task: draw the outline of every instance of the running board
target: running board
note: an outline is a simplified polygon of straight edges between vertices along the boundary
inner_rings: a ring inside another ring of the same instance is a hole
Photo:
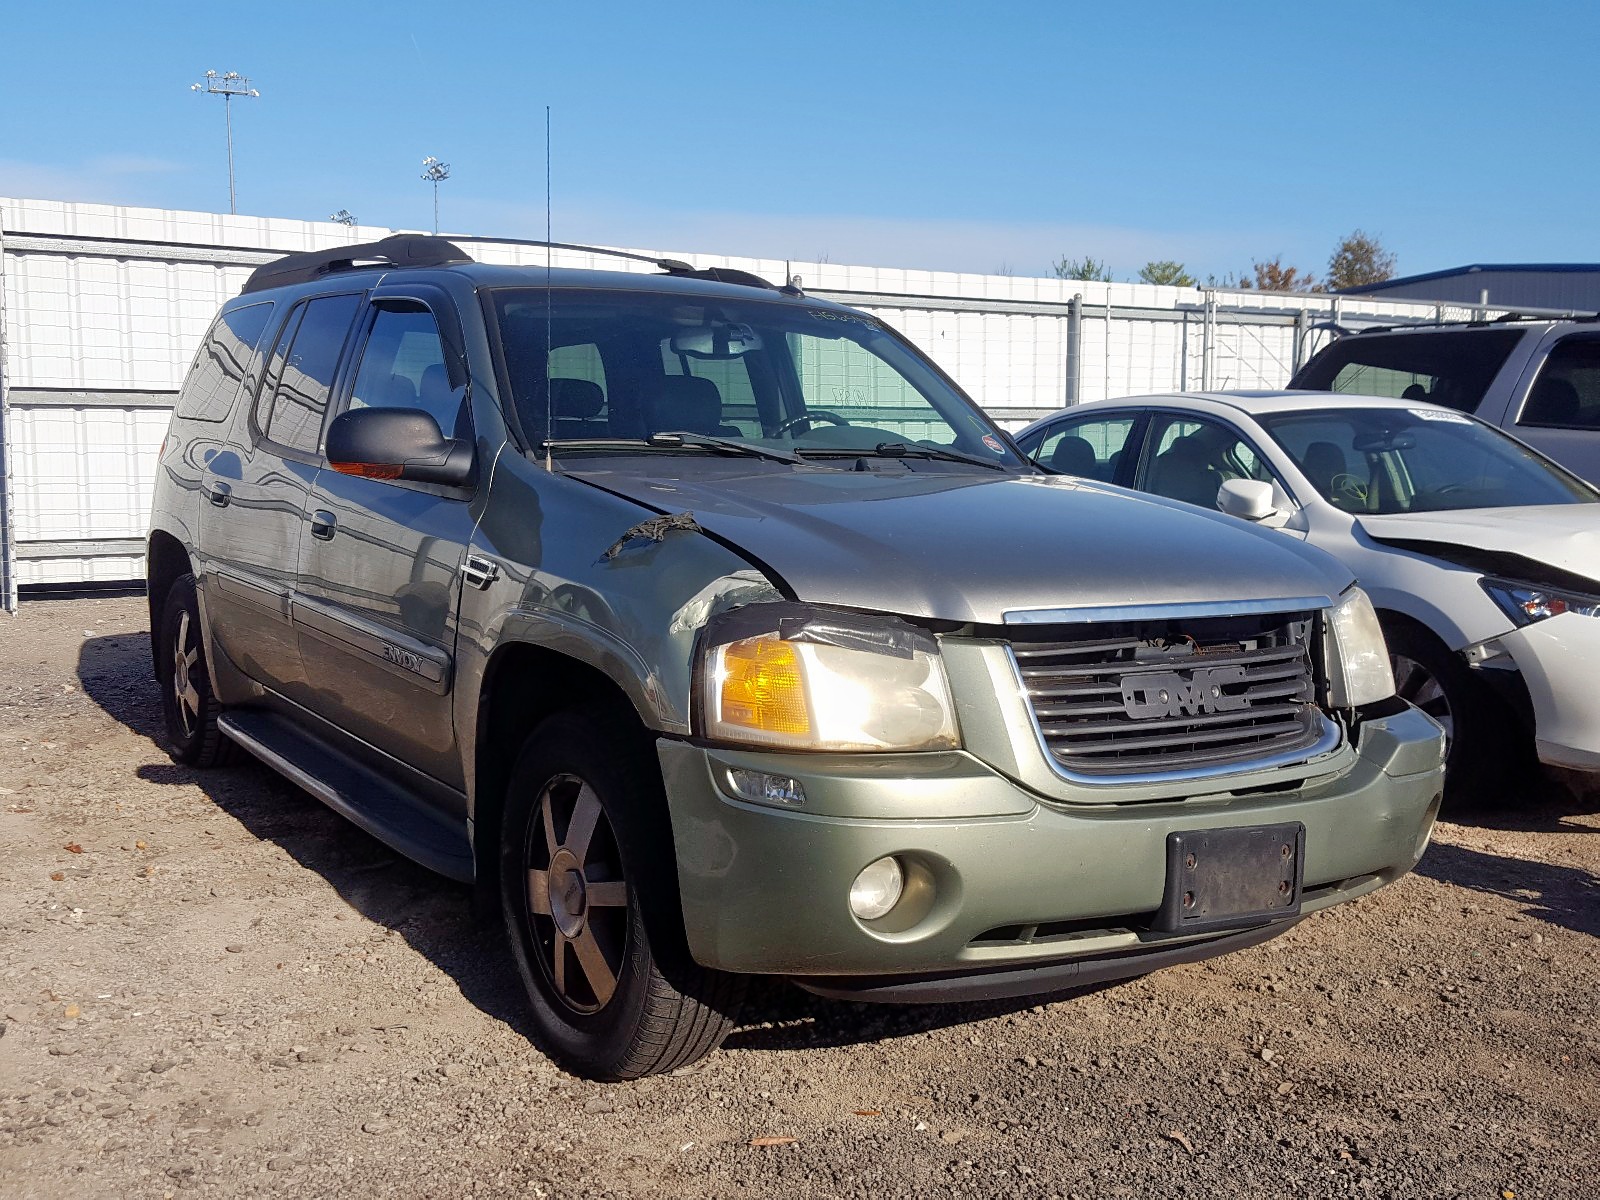
[[[458,826],[380,774],[299,730],[286,720],[269,712],[248,709],[223,712],[218,718],[218,728],[242,748],[393,849],[429,869],[468,884],[474,880],[474,861],[464,822]]]

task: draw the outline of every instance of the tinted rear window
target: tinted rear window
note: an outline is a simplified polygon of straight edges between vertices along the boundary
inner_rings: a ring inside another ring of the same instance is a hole
[[[209,421],[220,421],[228,415],[274,305],[267,302],[234,309],[218,317],[208,334],[186,380],[177,405],[179,417]]]
[[[316,452],[329,392],[346,338],[360,301],[359,295],[341,295],[310,300],[290,346],[276,391],[266,430],[269,441],[309,455]]]
[[[1475,412],[1491,383],[1525,331],[1520,329],[1466,329],[1456,331],[1358,335],[1343,337],[1320,352],[1290,381],[1293,388],[1391,397],[1435,404],[1470,413]]]
[[[1590,336],[1566,337],[1556,344],[1542,366],[1518,418],[1518,425],[1550,428],[1600,430],[1600,339]]]

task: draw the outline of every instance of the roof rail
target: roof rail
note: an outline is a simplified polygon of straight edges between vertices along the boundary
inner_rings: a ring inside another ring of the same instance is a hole
[[[467,263],[475,261],[451,241],[435,236],[407,234],[397,234],[371,243],[357,244],[325,250],[291,254],[258,267],[250,276],[241,292],[248,293],[291,284],[309,282],[332,273],[370,267],[417,268]]]
[[[457,235],[464,241],[492,245],[501,245],[543,247],[591,253],[649,263],[669,273],[693,272],[692,265],[679,260],[589,245],[564,243],[540,240],[499,237],[484,237]]]
[[[1506,312],[1496,317],[1483,316],[1443,321],[1423,319],[1362,327],[1352,332],[1356,334],[1386,333],[1409,329],[1435,329],[1484,328],[1497,325],[1564,321],[1574,323],[1600,322],[1600,313],[1575,310],[1555,310],[1523,309]],[[1449,307],[1480,308],[1484,306],[1450,301]]]
[[[791,284],[780,287],[755,274],[732,268],[717,267],[698,269],[681,260],[582,244],[561,243],[541,240],[494,237],[478,237],[458,235],[462,241],[486,244],[543,247],[589,253],[649,263],[669,275],[762,288],[792,295],[802,295],[801,290]]]

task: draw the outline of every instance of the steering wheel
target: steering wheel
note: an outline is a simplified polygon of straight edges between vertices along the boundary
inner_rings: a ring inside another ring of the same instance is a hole
[[[809,409],[779,423],[774,430],[774,436],[786,434],[801,424],[809,424],[816,420],[823,420],[839,426],[847,426],[851,423],[840,415],[827,410]]]
[[[1470,486],[1464,483],[1456,482],[1421,490],[1414,494],[1409,507],[1414,509],[1418,507],[1419,501],[1425,510],[1429,507],[1434,500],[1471,492]]]
[[[1330,500],[1342,500],[1350,504],[1365,506],[1368,498],[1368,484],[1351,473],[1340,473],[1333,476],[1330,482]]]

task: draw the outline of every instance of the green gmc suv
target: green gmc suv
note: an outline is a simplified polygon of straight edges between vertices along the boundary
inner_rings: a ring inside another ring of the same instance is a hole
[[[162,451],[147,551],[153,651],[174,755],[200,767],[248,750],[369,832],[500,909],[543,1048],[578,1073],[627,1079],[688,1064],[720,1044],[751,975],[781,976],[824,996],[897,1003],[1022,996],[1139,974],[1267,940],[1309,913],[1377,889],[1411,869],[1425,847],[1441,794],[1441,730],[1394,696],[1386,651],[1368,600],[1333,558],[1201,509],[1035,468],[936,366],[875,317],[743,274],[662,260],[657,274],[485,266],[438,237],[402,236],[269,262],[220,310],[185,383]]]

